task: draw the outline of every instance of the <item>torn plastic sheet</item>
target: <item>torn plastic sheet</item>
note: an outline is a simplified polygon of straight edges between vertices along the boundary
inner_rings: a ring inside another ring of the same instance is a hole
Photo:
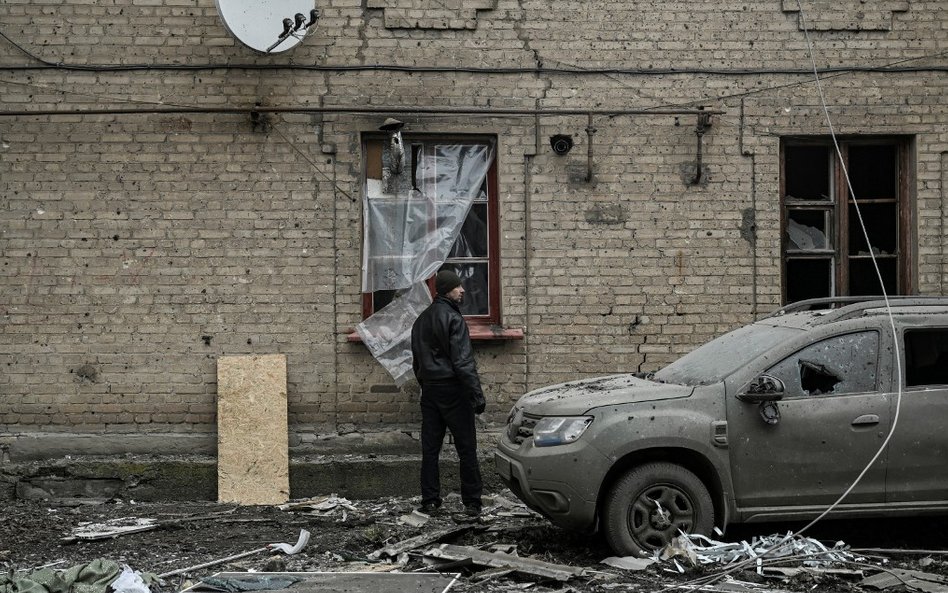
[[[412,378],[410,335],[412,323],[431,301],[425,281],[441,268],[457,240],[474,200],[484,192],[486,177],[493,158],[493,146],[484,143],[448,144],[418,142],[411,144],[411,165],[397,175],[384,180],[367,179],[364,191],[364,232],[362,289],[364,293],[394,290],[395,296],[391,302],[356,326],[357,333],[373,355],[400,386]],[[387,148],[383,153],[383,163],[391,159]]]
[[[408,290],[397,293],[391,303],[356,326],[357,333],[373,355],[392,376],[398,386],[403,385],[413,377],[412,356],[410,345],[411,329],[415,320],[432,301],[427,285],[423,282],[418,282]]]

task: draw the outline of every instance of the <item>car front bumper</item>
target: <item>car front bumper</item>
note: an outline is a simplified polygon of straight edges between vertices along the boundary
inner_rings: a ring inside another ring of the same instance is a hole
[[[608,460],[596,449],[581,442],[552,447],[534,447],[531,438],[518,445],[503,437],[495,453],[495,468],[500,478],[508,488],[530,508],[540,513],[556,525],[575,531],[590,532],[596,528],[596,504],[599,487],[609,467]]]

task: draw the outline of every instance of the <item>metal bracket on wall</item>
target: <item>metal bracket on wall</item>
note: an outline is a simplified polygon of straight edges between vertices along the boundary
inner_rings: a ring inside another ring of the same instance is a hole
[[[592,126],[592,113],[587,113],[587,126],[585,130],[587,134],[587,164],[586,183],[591,182],[593,174],[593,135],[596,133],[597,129]]]
[[[711,113],[699,112],[697,115],[697,120],[695,132],[697,139],[696,162],[695,174],[691,182],[692,186],[700,183],[702,179],[702,144],[703,136],[711,126]],[[703,110],[703,107],[699,107],[699,110]]]

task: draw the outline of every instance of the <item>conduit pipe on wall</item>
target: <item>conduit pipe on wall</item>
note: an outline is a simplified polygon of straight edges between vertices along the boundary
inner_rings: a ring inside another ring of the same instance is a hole
[[[0,110],[0,117],[100,115],[149,114],[242,114],[252,113],[341,114],[377,114],[432,115],[478,115],[490,117],[523,116],[547,116],[586,115],[590,120],[593,115],[608,116],[617,116],[621,115],[640,116],[693,115],[699,116],[725,113],[721,111],[692,109],[624,109],[602,110],[533,108],[507,109],[476,107],[459,108],[393,107],[276,107],[257,106],[240,108],[234,107],[180,107],[112,108],[9,110]]]

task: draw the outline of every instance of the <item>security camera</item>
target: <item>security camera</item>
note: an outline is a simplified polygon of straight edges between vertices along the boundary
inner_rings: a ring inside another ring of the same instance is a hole
[[[562,156],[567,154],[573,146],[573,141],[571,136],[559,134],[551,137],[550,140],[551,147],[555,154]]]

